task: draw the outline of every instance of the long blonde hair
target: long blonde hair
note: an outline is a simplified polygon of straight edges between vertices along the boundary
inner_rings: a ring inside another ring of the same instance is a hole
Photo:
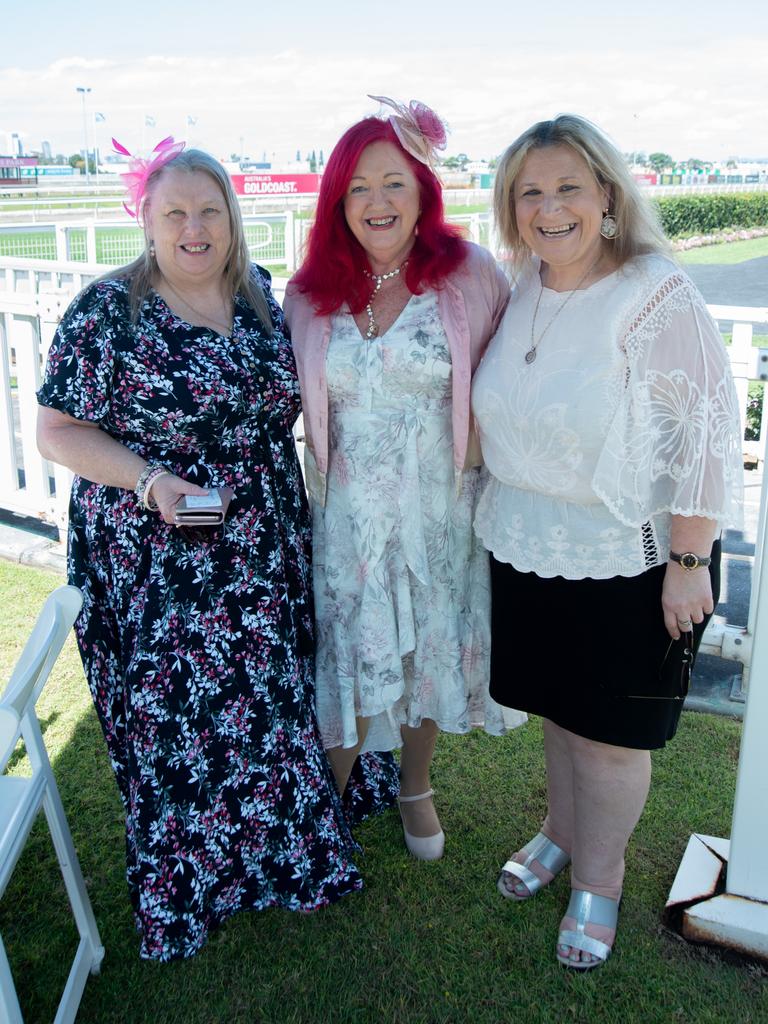
[[[517,177],[528,153],[534,149],[560,145],[569,146],[584,159],[598,183],[610,196],[610,212],[616,218],[618,231],[615,238],[605,243],[610,249],[618,267],[637,255],[657,252],[669,255],[671,250],[662,230],[656,210],[641,193],[618,149],[596,126],[586,119],[572,114],[560,114],[554,120],[538,122],[519,136],[506,150],[497,167],[494,191],[494,209],[498,232],[513,262],[518,268],[530,259],[531,252],[520,235],[515,214],[514,188]]]
[[[152,174],[147,182],[145,199],[139,212],[145,236],[145,250],[136,260],[109,273],[105,278],[126,278],[130,283],[129,298],[131,320],[136,322],[142,305],[151,290],[158,273],[157,264],[150,251],[151,240],[148,231],[146,213],[151,206],[153,191],[161,177],[169,170],[177,170],[189,173],[202,172],[210,176],[222,191],[229,218],[231,238],[223,273],[226,292],[233,298],[238,294],[242,295],[251,307],[267,333],[272,335],[272,321],[267,302],[257,276],[252,271],[251,260],[245,236],[240,208],[230,178],[223,166],[209,154],[195,148],[183,151]]]

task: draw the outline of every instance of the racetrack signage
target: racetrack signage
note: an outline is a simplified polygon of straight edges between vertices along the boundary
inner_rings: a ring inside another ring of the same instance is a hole
[[[236,194],[244,196],[266,196],[273,195],[278,196],[300,194],[315,194],[319,191],[320,174],[288,174],[255,173],[253,174],[233,174],[231,177]]]

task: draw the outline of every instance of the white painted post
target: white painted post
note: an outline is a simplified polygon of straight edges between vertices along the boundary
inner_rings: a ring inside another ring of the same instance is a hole
[[[11,314],[0,314],[0,476],[0,491],[6,495],[15,494],[18,487],[15,453],[14,421],[10,380],[6,323]]]
[[[61,223],[56,223],[55,228],[56,259],[61,262],[65,262],[69,260],[68,232],[67,226]]]
[[[296,253],[295,222],[294,211],[287,208],[284,214],[285,219],[284,226],[284,249],[286,266],[289,274],[293,273],[296,269]]]
[[[59,532],[59,539],[62,543],[66,542],[69,503],[73,474],[69,469],[59,464],[43,460],[44,473],[46,478],[46,487],[45,491],[47,499],[45,509],[47,514],[52,515]],[[39,320],[41,363],[45,365],[60,315],[55,321],[49,319],[54,311],[50,308],[46,308],[41,305]],[[48,482],[52,475],[55,483],[55,496],[48,497],[50,488]],[[62,304],[58,301],[56,309],[58,313],[63,312]]]
[[[753,327],[751,323],[734,323],[733,328],[730,360],[735,383],[741,422],[741,436],[743,441],[746,424],[746,413],[748,398],[748,386],[753,370],[752,336],[753,332]]]
[[[749,690],[747,695],[738,770],[726,888],[727,893],[768,903],[768,860],[765,853],[768,848],[768,774],[765,769],[765,739],[768,734],[768,574],[763,556],[754,568],[759,574],[758,585],[752,589],[751,601],[756,607]],[[762,514],[758,548],[765,556],[768,538],[768,516]]]
[[[48,502],[48,481],[44,461],[37,450],[36,441],[37,402],[36,391],[40,384],[40,362],[37,317],[13,314],[6,318],[6,324],[10,319],[10,341],[15,350],[16,356],[20,429],[25,478],[26,503],[33,509],[43,509]]]
[[[763,395],[758,454],[760,464],[764,466],[766,454],[766,445],[768,441],[768,388],[763,380],[763,388],[762,393]]]
[[[96,239],[95,226],[93,222],[86,224],[86,262],[93,264],[97,263],[96,250]]]

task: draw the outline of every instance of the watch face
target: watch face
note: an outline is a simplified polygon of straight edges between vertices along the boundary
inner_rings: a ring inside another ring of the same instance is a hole
[[[680,563],[686,570],[692,570],[698,567],[699,563],[698,557],[692,553],[686,553],[681,556]]]

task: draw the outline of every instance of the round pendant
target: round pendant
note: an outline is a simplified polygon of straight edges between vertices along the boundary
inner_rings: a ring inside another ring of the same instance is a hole
[[[536,358],[536,349],[532,348],[526,352],[525,357],[525,363],[530,364],[534,362]]]

